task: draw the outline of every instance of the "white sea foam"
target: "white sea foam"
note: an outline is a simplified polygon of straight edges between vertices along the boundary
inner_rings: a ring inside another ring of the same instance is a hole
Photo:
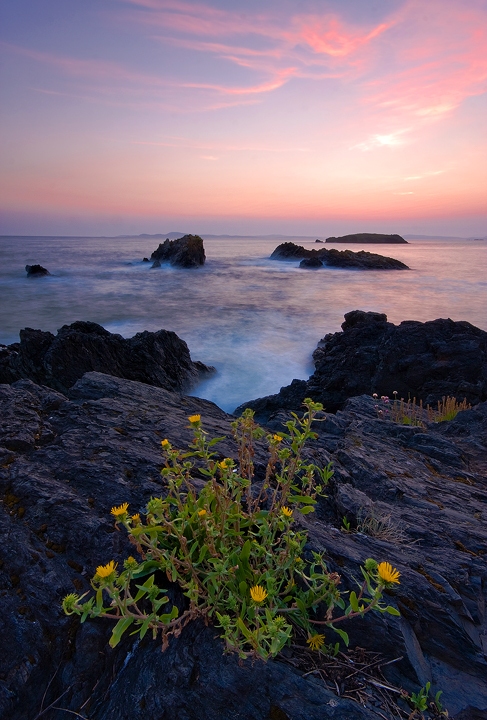
[[[395,257],[413,268],[409,271],[360,271],[329,268],[315,271],[298,269],[298,262],[269,261],[272,250],[282,241],[277,238],[206,238],[207,264],[196,270],[179,270],[166,266],[153,270],[141,260],[155,249],[159,240],[132,238],[0,238],[0,343],[17,342],[20,328],[31,327],[55,332],[61,325],[80,320],[91,320],[127,337],[144,330],[172,329],[187,342],[193,358],[217,366],[218,374],[198,387],[193,393],[210,399],[229,411],[245,400],[272,393],[296,377],[307,378],[312,370],[311,355],[317,343],[326,333],[339,330],[345,312],[356,309],[385,312],[394,324],[407,319],[424,321],[444,317],[467,321],[487,330],[487,286],[486,279],[487,243],[455,240],[411,240],[408,245],[352,245],[352,251],[365,250]],[[24,266],[37,263],[44,265],[53,276],[35,279],[27,278]],[[308,247],[316,247],[312,239],[295,241]]]

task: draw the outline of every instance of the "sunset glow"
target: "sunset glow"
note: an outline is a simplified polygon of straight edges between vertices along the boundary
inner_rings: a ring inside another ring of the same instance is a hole
[[[92,0],[74,5],[58,0],[19,0],[2,8],[0,37],[2,105],[1,234],[113,234],[179,230],[203,233],[305,233],[322,235],[359,231],[474,235],[487,234],[487,1],[431,0],[381,0],[369,8],[359,0],[316,2],[181,2],[177,0]]]

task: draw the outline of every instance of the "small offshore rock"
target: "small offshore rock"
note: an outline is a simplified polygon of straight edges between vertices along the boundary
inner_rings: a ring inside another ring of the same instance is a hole
[[[151,260],[155,262],[152,267],[160,267],[160,263],[167,262],[174,266],[185,268],[195,268],[204,265],[206,258],[202,239],[200,236],[188,234],[179,239],[173,240],[166,239],[151,255]],[[158,261],[159,265],[154,264]]]
[[[45,268],[39,264],[35,264],[33,265],[26,265],[25,268],[28,277],[40,277],[50,275],[50,272]]]

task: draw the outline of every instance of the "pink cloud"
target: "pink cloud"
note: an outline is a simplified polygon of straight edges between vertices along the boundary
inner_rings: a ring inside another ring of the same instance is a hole
[[[407,122],[417,128],[448,116],[469,97],[485,93],[487,89],[487,9],[484,3],[474,1],[468,5],[450,0],[431,0],[427,5],[416,0],[409,0],[402,8],[397,18],[394,29],[383,42],[383,52],[388,54],[390,61],[390,70],[376,74],[375,79],[364,84],[364,102],[375,110],[377,120],[382,123],[389,122],[390,127]]]

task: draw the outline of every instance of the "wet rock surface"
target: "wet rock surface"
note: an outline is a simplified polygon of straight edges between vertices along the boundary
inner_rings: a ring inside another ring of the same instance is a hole
[[[266,423],[273,413],[281,409],[298,409],[306,396],[323,403],[326,410],[333,412],[342,407],[347,398],[365,393],[392,396],[394,391],[407,400],[409,396],[435,407],[447,395],[474,404],[487,399],[487,333],[467,322],[455,322],[449,319],[440,319],[423,323],[415,321],[404,321],[397,326],[388,322],[385,314],[355,310],[346,314],[342,327],[343,331],[325,336],[313,354],[315,373],[306,381],[294,380],[292,384],[282,388],[278,394],[254,400],[238,408],[235,412],[240,413],[245,406],[253,408],[259,421]]]
[[[275,260],[301,260],[300,267],[320,267],[319,263],[326,267],[366,269],[375,270],[405,270],[409,269],[407,265],[396,259],[364,251],[355,252],[350,250],[323,249],[308,249],[290,242],[285,242],[278,246],[273,252],[270,257]]]
[[[20,331],[20,343],[0,347],[0,383],[10,383],[20,379],[29,379],[37,383],[49,386],[61,392],[66,392],[85,372],[97,371],[177,391],[187,390],[202,378],[213,372],[214,368],[192,361],[187,344],[172,331],[142,332],[126,340],[120,335],[111,333],[96,323],[79,321],[62,327],[55,337],[52,333],[27,328]]]
[[[409,244],[401,235],[395,234],[367,233],[356,233],[343,236],[335,237],[330,237],[326,239],[325,243],[354,243],[387,244]]]
[[[161,654],[159,640],[127,638],[114,650],[108,646],[111,624],[91,619],[81,626],[78,617],[66,617],[59,607],[64,594],[86,592],[97,565],[112,559],[121,563],[133,550],[124,531],[115,531],[109,509],[126,501],[134,513],[162,492],[160,439],[167,437],[176,446],[185,447],[192,437],[186,417],[198,412],[211,435],[231,437],[230,417],[210,402],[91,371],[66,394],[23,380],[0,387],[0,534],[0,717],[10,720],[34,719],[51,705],[97,720],[156,718],[162,720],[245,720],[375,720],[395,717],[384,708],[380,692],[366,691],[366,708],[336,694],[336,686],[318,673],[307,674],[292,665],[292,647],[282,660],[240,663],[234,655],[223,655],[217,629],[194,623]],[[377,417],[372,397],[348,399],[342,410],[316,423],[317,440],[309,443],[307,457],[322,466],[333,460],[336,474],[314,513],[297,519],[309,532],[309,550],[326,551],[329,569],[341,575],[343,589],[354,589],[360,566],[368,556],[388,561],[401,571],[401,584],[387,594],[386,601],[400,609],[402,618],[376,614],[348,623],[351,645],[383,653],[384,662],[403,658],[383,668],[388,683],[414,691],[430,680],[453,718],[485,717],[487,710],[486,666],[486,570],[487,402],[459,414],[455,420],[422,428],[405,426]],[[236,456],[237,448],[229,438],[216,447],[222,456]],[[261,443],[256,445],[256,475],[262,472],[267,456]],[[268,425],[278,431],[290,415],[281,408]],[[51,709],[41,715],[48,720],[64,720],[67,712]],[[341,531],[344,516],[350,524],[350,532]]]
[[[164,243],[161,243],[155,251],[151,254],[152,266],[154,268],[160,267],[161,263],[167,262],[174,266],[185,268],[194,268],[204,265],[206,258],[202,238],[197,235],[184,235],[183,237],[175,240],[166,239]]]

